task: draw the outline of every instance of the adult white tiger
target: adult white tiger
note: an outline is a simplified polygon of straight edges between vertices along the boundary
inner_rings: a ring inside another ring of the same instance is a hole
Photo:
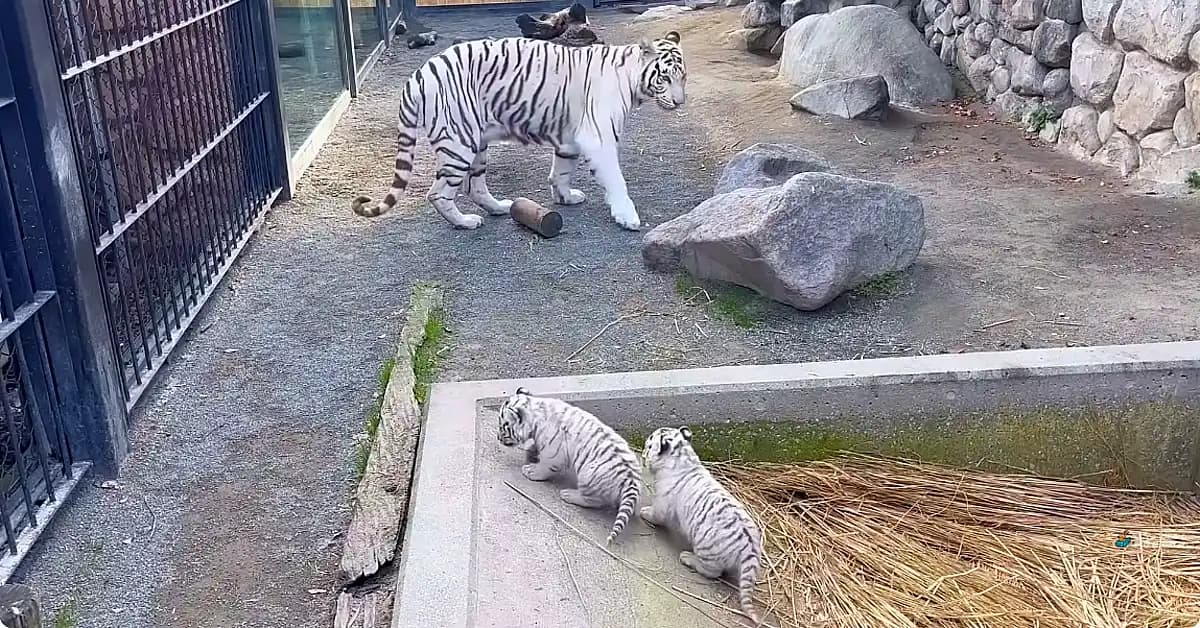
[[[369,197],[359,195],[352,208],[360,216],[374,217],[393,209],[410,181],[418,128],[425,131],[439,164],[427,200],[456,228],[473,229],[483,224],[480,216],[462,214],[454,201],[465,180],[469,198],[491,215],[507,214],[512,201],[496,199],[485,185],[488,143],[502,141],[553,146],[555,155],[549,179],[555,202],[567,205],[583,203],[586,195],[568,185],[580,156],[588,159],[616,222],[627,229],[638,230],[641,221],[628,192],[618,159],[619,140],[629,112],[650,98],[669,111],[685,101],[686,70],[676,31],[662,38],[633,45],[576,48],[524,38],[469,41],[455,45],[430,59],[407,80],[401,99],[397,155],[393,181],[387,195],[375,205]]]

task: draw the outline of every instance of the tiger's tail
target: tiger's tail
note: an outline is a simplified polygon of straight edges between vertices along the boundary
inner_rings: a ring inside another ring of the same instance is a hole
[[[612,543],[627,525],[637,505],[641,491],[641,482],[635,475],[623,489],[616,517],[609,535],[606,540],[606,546]]]
[[[414,154],[417,141],[417,132],[423,115],[423,106],[422,87],[415,76],[407,82],[401,102],[399,114],[398,149],[395,161],[394,174],[390,188],[384,198],[375,204],[369,196],[361,195],[352,202],[352,208],[355,214],[365,217],[376,217],[394,209],[407,187],[412,175]]]
[[[759,560],[757,554],[752,553],[743,560],[739,572],[738,586],[739,600],[742,611],[757,625],[759,621],[757,614],[753,606],[752,598],[756,584],[759,565]]]

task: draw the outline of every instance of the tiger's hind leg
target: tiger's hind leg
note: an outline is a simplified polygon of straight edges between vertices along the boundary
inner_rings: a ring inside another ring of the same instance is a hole
[[[579,158],[578,147],[569,144],[556,147],[552,168],[548,180],[551,186],[552,196],[555,203],[563,205],[576,205],[582,203],[586,200],[586,195],[581,191],[570,187],[571,178],[577,166]]]
[[[467,184],[469,198],[489,214],[499,216],[508,214],[512,204],[512,200],[498,200],[489,191],[486,180],[486,172],[488,159],[487,148],[485,147],[479,151],[471,165],[470,174]]]
[[[702,559],[694,553],[689,551],[682,551],[679,556],[680,562],[703,576],[710,579],[718,579],[724,574],[724,569],[719,565]]]
[[[568,503],[585,508],[601,508],[607,505],[606,500],[577,489],[566,489],[560,491],[560,496],[562,500]]]
[[[459,141],[444,139],[432,143],[438,159],[438,166],[434,181],[427,195],[427,199],[448,223],[459,229],[476,229],[483,223],[483,217],[473,214],[465,215],[459,210],[455,201],[460,187],[464,183],[476,156],[474,151]]]

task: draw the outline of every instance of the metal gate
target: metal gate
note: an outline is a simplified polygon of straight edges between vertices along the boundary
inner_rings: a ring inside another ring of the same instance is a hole
[[[81,469],[72,470],[72,453],[63,424],[64,401],[59,395],[73,387],[73,362],[68,346],[45,230],[24,133],[25,128],[17,102],[4,40],[0,34],[0,521],[4,535],[0,545],[0,573],[6,572],[21,549],[27,546],[50,514],[45,507],[62,495],[55,493]]]
[[[267,0],[45,0],[76,154],[76,165],[102,285],[111,338],[128,407],[135,403],[229,267],[284,184],[287,165],[274,76],[274,61]]]

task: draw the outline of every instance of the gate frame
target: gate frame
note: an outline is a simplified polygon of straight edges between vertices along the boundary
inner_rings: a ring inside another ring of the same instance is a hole
[[[76,333],[68,334],[67,343],[74,358],[70,366],[51,365],[59,382],[73,380],[73,390],[68,388],[62,396],[62,420],[74,457],[92,462],[95,475],[114,478],[129,449],[126,406],[122,384],[116,376],[122,371],[112,346],[101,280],[84,203],[59,69],[55,56],[37,53],[53,40],[44,0],[10,0],[14,20],[0,20],[8,48],[13,84],[21,116],[48,246],[58,289],[65,324]]]

